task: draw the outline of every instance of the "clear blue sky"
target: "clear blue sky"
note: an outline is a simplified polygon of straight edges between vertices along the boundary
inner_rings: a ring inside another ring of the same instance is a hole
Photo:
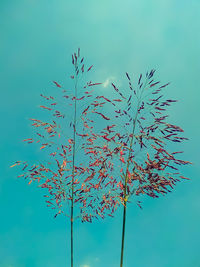
[[[1,166],[0,187],[0,267],[60,267],[69,266],[70,223],[65,218],[60,216],[55,221],[51,210],[47,208],[44,202],[42,190],[36,189],[34,185],[29,186],[22,180],[16,179],[17,169],[9,167],[13,161],[36,157],[37,153],[20,141],[32,134],[28,119],[40,115],[40,93],[50,91],[52,79],[67,84],[71,69],[71,53],[79,47],[89,63],[95,64],[94,80],[106,82],[113,80],[122,85],[126,82],[124,74],[127,70],[132,77],[153,68],[157,70],[157,78],[164,82],[172,82],[166,93],[170,97],[180,100],[170,110],[171,121],[185,129],[185,136],[191,139],[179,147],[185,150],[185,159],[193,162],[194,166],[187,168],[184,174],[193,180],[179,183],[173,192],[164,197],[154,200],[148,198],[143,201],[143,211],[133,204],[129,206],[126,233],[125,256],[125,267],[200,267],[199,251],[200,243],[200,181],[199,177],[200,169],[199,144],[200,128],[199,124],[200,108],[199,76],[200,70],[200,23],[199,18],[200,0],[154,0],[150,1],[132,0],[83,0],[53,0],[0,0],[0,22],[1,26],[0,43],[0,65],[1,95],[0,116],[1,120],[0,157]],[[121,232],[122,210],[119,209],[114,219],[109,218],[89,224],[75,223],[75,267],[119,267]],[[102,93],[109,93],[110,86],[101,87]]]

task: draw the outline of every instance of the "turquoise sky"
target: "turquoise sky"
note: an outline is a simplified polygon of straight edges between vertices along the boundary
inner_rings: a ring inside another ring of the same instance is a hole
[[[32,134],[28,119],[40,115],[40,93],[52,90],[52,80],[68,84],[71,67],[71,54],[79,46],[88,63],[95,64],[93,79],[99,82],[114,81],[123,87],[126,80],[124,75],[127,70],[133,79],[141,73],[153,68],[157,70],[157,78],[164,83],[170,81],[171,85],[167,88],[166,95],[179,100],[170,110],[170,121],[185,129],[185,136],[191,139],[177,148],[185,151],[185,159],[194,162],[193,166],[186,169],[184,174],[192,179],[178,184],[173,193],[155,200],[147,198],[143,201],[143,211],[133,204],[128,207],[125,252],[125,267],[200,267],[199,249],[200,245],[200,181],[199,177],[200,169],[199,143],[200,129],[199,123],[200,107],[199,75],[200,71],[200,23],[199,18],[200,0],[154,0],[150,1],[132,0],[89,0],[53,0],[0,0],[0,66],[1,94],[0,117],[1,121],[0,156],[1,167],[0,188],[0,267],[58,267],[69,266],[70,225],[66,218],[61,216],[54,220],[52,211],[45,206],[43,192],[34,186],[29,186],[22,180],[17,179],[18,169],[8,167],[15,161],[21,159],[33,159],[38,153],[20,141]],[[119,267],[121,236],[122,209],[119,209],[114,219],[110,218],[90,224],[75,223],[75,267]],[[102,94],[111,94],[111,86],[100,87]]]

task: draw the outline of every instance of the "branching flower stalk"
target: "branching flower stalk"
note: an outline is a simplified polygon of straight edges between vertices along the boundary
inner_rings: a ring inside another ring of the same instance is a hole
[[[129,152],[127,162],[126,173],[125,177],[124,190],[124,201],[123,206],[124,204],[123,211],[123,215],[122,232],[122,241],[121,250],[120,267],[124,266],[123,265],[124,245],[125,233],[126,217],[127,199],[127,183],[129,170],[129,166],[131,162],[131,152],[132,150],[134,137],[136,125],[137,119],[139,112],[138,112],[142,97],[143,92],[146,85],[146,82],[145,84],[142,91],[139,99],[138,100],[138,105],[137,105],[135,118],[133,120],[133,125],[132,134],[130,142]]]
[[[122,232],[122,239],[121,252],[120,267],[124,266],[123,265],[124,246],[125,230],[126,221],[126,217],[127,199],[127,184],[129,168],[130,163],[131,159],[131,154],[133,143],[134,134],[136,125],[137,115],[138,117],[138,112],[136,112],[135,119],[134,117],[133,124],[132,136],[131,138],[129,152],[127,163],[125,179],[124,188],[124,193],[123,206],[124,204],[123,211],[123,215]],[[138,106],[139,108],[139,103]]]
[[[73,133],[73,155],[72,166],[73,164],[72,171],[72,181],[71,198],[71,267],[73,267],[73,222],[74,218],[73,214],[74,204],[74,183],[75,165],[75,158],[76,140],[76,127],[77,105],[77,87],[78,83],[77,70],[76,72],[77,66],[77,61],[75,61],[75,93],[74,110],[74,116]]]
[[[44,110],[50,113],[51,117],[44,121],[37,119],[31,119],[33,129],[35,129],[33,137],[24,139],[28,144],[41,144],[40,149],[42,157],[36,164],[32,164],[25,161],[18,161],[10,167],[21,165],[23,174],[17,176],[29,180],[28,185],[34,181],[38,183],[38,187],[47,189],[48,193],[44,196],[46,200],[47,206],[56,211],[55,218],[61,213],[70,218],[71,232],[71,267],[74,267],[74,255],[73,244],[74,240],[73,231],[75,219],[81,219],[82,222],[91,222],[95,218],[100,218],[104,219],[105,215],[113,216],[112,215],[119,204],[118,200],[113,196],[114,187],[112,182],[113,178],[108,172],[112,169],[112,165],[109,161],[105,147],[105,140],[101,134],[105,125],[104,121],[110,120],[101,112],[106,102],[102,102],[103,96],[99,95],[98,91],[93,90],[102,83],[85,82],[85,74],[92,69],[93,65],[88,68],[85,67],[84,58],[80,58],[80,49],[72,55],[72,63],[74,67],[74,75],[70,76],[74,84],[74,90],[64,89],[63,85],[55,81],[54,82],[58,91],[56,96],[46,96],[41,93],[41,96],[47,104],[39,106]],[[76,211],[74,208],[76,204]]]
[[[112,127],[112,131],[108,131],[106,136],[109,141],[106,149],[109,153],[111,162],[113,163],[113,174],[117,195],[123,207],[122,236],[121,248],[120,267],[123,267],[124,249],[127,204],[129,203],[132,196],[141,209],[141,201],[136,199],[141,195],[147,195],[154,198],[158,198],[160,194],[164,195],[170,191],[169,187],[173,189],[176,183],[182,179],[190,179],[179,174],[178,166],[187,165],[191,163],[175,157],[184,151],[168,151],[174,147],[169,142],[174,142],[179,143],[188,139],[177,135],[183,132],[181,128],[166,122],[168,115],[165,115],[166,107],[177,101],[169,99],[163,100],[164,95],[160,95],[161,92],[169,83],[160,86],[160,82],[154,82],[154,77],[155,70],[151,70],[144,78],[141,74],[136,85],[133,87],[129,74],[126,74],[129,84],[130,94],[126,97],[112,82],[112,86],[119,98],[110,100],[110,104],[115,104],[114,116],[110,116],[113,124],[107,128]],[[134,101],[136,98],[136,104]]]

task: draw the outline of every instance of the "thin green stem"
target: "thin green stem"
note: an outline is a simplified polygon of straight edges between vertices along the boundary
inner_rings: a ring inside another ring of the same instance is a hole
[[[77,94],[77,77],[76,75],[75,88],[75,97],[74,114],[74,123],[73,127],[74,131],[73,132],[73,157],[72,164],[73,162],[72,174],[72,178],[71,183],[72,181],[71,194],[71,267],[73,267],[73,230],[74,212],[74,182],[75,164],[75,158],[76,140],[76,125],[77,107],[77,100],[76,102]]]
[[[129,166],[130,165],[132,148],[133,144],[134,136],[136,125],[138,114],[139,113],[138,111],[141,101],[143,92],[145,88],[147,81],[147,79],[145,83],[145,84],[141,92],[140,97],[138,100],[137,110],[133,122],[132,135],[130,143],[129,153],[127,161],[126,173],[125,177],[124,190],[124,196],[123,203],[124,207],[123,212],[123,217],[122,234],[121,252],[120,267],[123,267],[123,263],[124,247],[125,234],[126,218],[127,200],[127,185]]]
[[[125,232],[126,218],[126,205],[124,205],[123,214],[123,219],[122,234],[122,239],[121,250],[121,254],[120,267],[124,266],[123,265],[123,261],[124,249],[124,244]]]
[[[126,218],[127,200],[127,181],[128,173],[130,162],[131,152],[133,144],[133,140],[136,124],[138,113],[138,109],[137,107],[137,112],[135,118],[133,122],[133,128],[131,140],[130,145],[129,153],[127,163],[125,179],[124,190],[124,197],[123,206],[124,204],[123,213],[123,217],[122,234],[121,252],[120,267],[123,267],[123,263],[124,247],[125,234]],[[138,106],[139,108],[139,104],[138,102]]]

